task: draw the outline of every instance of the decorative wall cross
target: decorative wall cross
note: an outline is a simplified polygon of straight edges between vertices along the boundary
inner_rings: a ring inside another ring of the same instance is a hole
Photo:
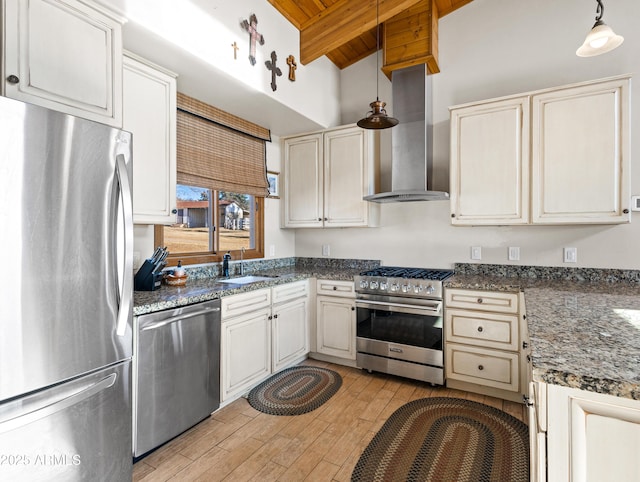
[[[248,32],[250,37],[250,53],[249,58],[251,65],[255,65],[256,61],[256,41],[260,43],[260,45],[264,45],[264,36],[257,31],[257,23],[258,23],[256,15],[252,14],[250,17],[249,21],[243,20],[241,24],[242,28]]]
[[[237,44],[238,43],[234,41],[233,45],[232,43],[231,45],[234,50],[234,60],[238,59],[237,58],[237,52],[239,48]]]
[[[271,56],[271,61],[266,61],[265,64],[268,70],[270,70],[272,79],[270,84],[273,92],[277,89],[276,80],[276,76],[281,76],[282,74],[281,69],[276,66],[277,56],[275,51],[272,51]]]
[[[289,71],[288,78],[291,82],[296,80],[295,76],[295,72],[297,68],[297,63],[295,62],[295,58],[293,55],[289,55],[286,60],[286,62],[289,67]]]

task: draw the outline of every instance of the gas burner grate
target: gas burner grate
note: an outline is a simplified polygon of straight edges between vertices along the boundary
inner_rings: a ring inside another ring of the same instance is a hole
[[[453,270],[446,270],[400,267],[381,267],[361,273],[362,276],[394,277],[398,278],[417,279],[434,280],[443,281],[453,274]]]

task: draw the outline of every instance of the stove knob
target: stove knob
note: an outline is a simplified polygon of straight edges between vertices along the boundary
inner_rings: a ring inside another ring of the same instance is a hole
[[[423,291],[423,287],[421,285],[418,285],[414,286],[414,293],[417,294],[418,294]]]
[[[380,290],[384,290],[383,291],[387,290],[388,286],[387,282],[383,281],[381,282],[380,283]]]
[[[433,294],[435,292],[435,288],[431,285],[428,285],[426,288],[426,292],[429,294]]]
[[[366,289],[368,286],[368,282],[365,280],[361,280],[360,283],[360,288]]]
[[[390,291],[395,292],[397,292],[399,289],[399,285],[396,283],[392,283],[390,287]]]
[[[373,289],[377,289],[379,284],[378,283],[377,281],[371,281],[370,284],[370,288]]]
[[[402,285],[401,289],[403,293],[406,293],[410,291],[412,287],[412,285],[410,284],[406,285]]]

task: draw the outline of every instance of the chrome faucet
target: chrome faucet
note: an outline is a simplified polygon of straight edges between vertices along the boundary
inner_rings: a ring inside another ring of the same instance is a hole
[[[244,258],[245,247],[241,247],[240,260],[240,276],[242,276],[244,275],[244,271],[243,256]]]

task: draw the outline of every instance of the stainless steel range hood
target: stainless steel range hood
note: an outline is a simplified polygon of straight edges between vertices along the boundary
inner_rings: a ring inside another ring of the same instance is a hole
[[[393,116],[399,120],[399,124],[392,129],[391,191],[365,196],[364,200],[378,203],[444,200],[449,200],[449,193],[431,190],[432,158],[431,79],[426,73],[426,64],[410,67],[394,71],[392,75]]]

